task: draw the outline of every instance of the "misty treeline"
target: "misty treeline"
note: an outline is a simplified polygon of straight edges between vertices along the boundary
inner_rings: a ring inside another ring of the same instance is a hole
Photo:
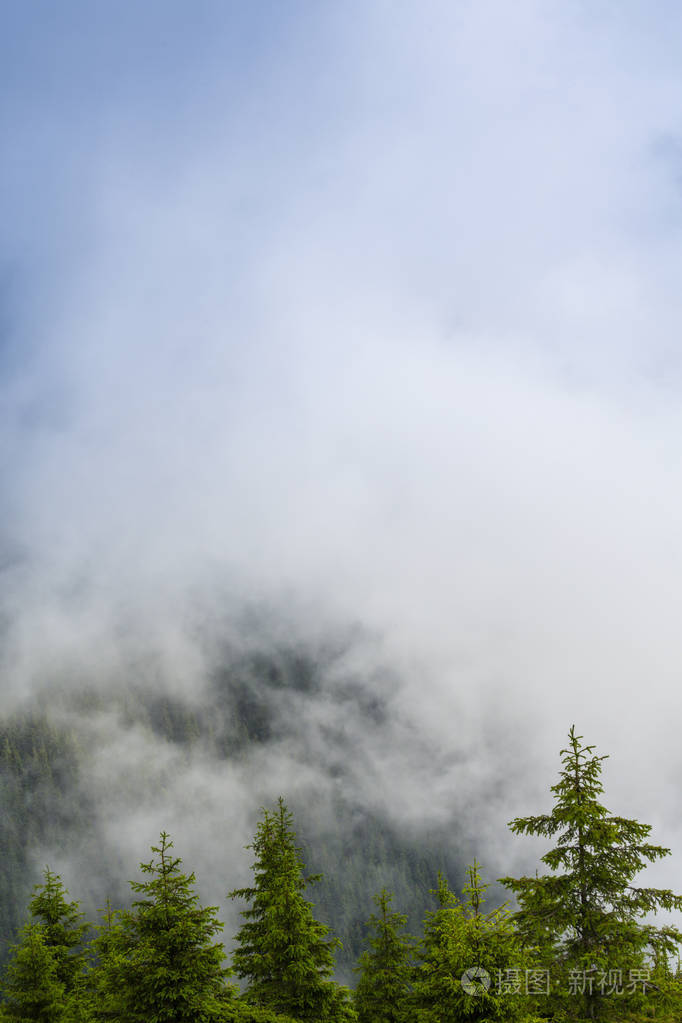
[[[377,756],[397,745],[395,718],[378,677],[371,687],[346,664],[347,643],[330,643],[331,651],[297,644],[280,647],[254,642],[247,652],[222,656],[198,695],[161,688],[149,679],[115,677],[108,686],[53,679],[40,702],[29,697],[0,719],[0,972],[23,919],[32,888],[46,862],[78,884],[78,896],[88,918],[94,919],[105,892],[116,906],[128,907],[131,892],[125,877],[164,826],[195,870],[210,902],[221,902],[226,886],[221,858],[213,853],[214,844],[221,848],[225,863],[239,856],[240,872],[233,883],[242,883],[248,862],[241,851],[255,828],[259,803],[270,803],[281,789],[288,794],[308,869],[325,877],[315,890],[316,913],[344,943],[336,955],[336,975],[348,984],[364,941],[364,924],[373,894],[384,885],[392,890],[413,931],[419,928],[438,869],[460,882],[464,869],[455,814],[410,823],[392,806],[379,804],[373,792]],[[417,756],[427,758],[431,771],[440,766],[426,747]],[[230,906],[232,920],[238,915],[237,903]],[[395,757],[396,772],[404,768]]]
[[[649,843],[650,826],[612,814],[600,803],[602,757],[571,728],[550,813],[512,819],[511,832],[548,838],[555,844],[540,860],[550,872],[499,879],[515,898],[516,905],[485,909],[487,887],[477,861],[469,866],[463,891],[457,896],[441,871],[434,880],[433,901],[416,936],[406,933],[407,919],[386,887],[377,892],[366,924],[365,947],[355,967],[357,982],[353,990],[334,980],[335,957],[341,943],[317,917],[305,891],[321,879],[306,872],[291,813],[282,797],[272,809],[264,808],[250,849],[253,857],[251,884],[227,893],[243,907],[230,963],[225,953],[217,907],[200,905],[194,872],[186,872],[168,834],[163,831],[149,861],[140,864],[142,879],[130,882],[133,903],[125,910],[106,904],[96,924],[89,924],[58,875],[47,867],[28,904],[28,918],[11,950],[2,981],[1,1019],[47,1023],[238,1021],[256,1023],[384,1023],[484,1021],[669,1021],[682,1019],[682,972],[677,954],[682,934],[673,924],[658,926],[648,921],[656,909],[682,910],[682,898],[668,890],[634,886],[633,881],[645,865],[668,855],[671,850]]]

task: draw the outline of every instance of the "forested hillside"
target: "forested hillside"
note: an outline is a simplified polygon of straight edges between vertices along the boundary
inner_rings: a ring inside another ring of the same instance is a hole
[[[682,1023],[682,819],[679,809],[682,634],[677,606],[682,560],[682,2],[541,0],[1,0],[0,5],[0,926],[0,1023]],[[604,800],[595,741],[613,755]]]
[[[0,837],[0,954],[6,960],[8,944],[23,921],[27,896],[36,880],[35,854],[47,846],[67,845],[87,831],[88,807],[73,795],[77,788],[79,764],[76,742],[63,729],[52,726],[46,717],[27,714],[4,720],[0,726],[0,791],[2,822]]]
[[[230,956],[226,956],[218,907],[201,904],[195,871],[188,872],[165,830],[130,883],[130,904],[122,909],[104,900],[98,921],[88,920],[57,874],[47,866],[28,903],[27,921],[11,948],[1,984],[0,1018],[25,1023],[149,1023],[250,1023],[494,1023],[608,1023],[640,1023],[653,1018],[663,1023],[678,1021],[682,1010],[682,973],[677,956],[682,934],[673,924],[657,925],[644,917],[658,909],[682,911],[682,897],[667,890],[631,885],[643,867],[671,852],[649,842],[650,826],[611,814],[600,801],[602,760],[571,727],[567,747],[561,751],[562,768],[551,813],[511,820],[512,832],[551,837],[557,844],[540,858],[551,872],[500,881],[518,897],[516,911],[486,906],[489,884],[476,860],[469,865],[460,896],[441,870],[421,895],[434,897],[414,934],[407,932],[407,915],[385,885],[373,897],[356,966],[355,991],[333,977],[340,939],[320,918],[309,895],[323,880],[308,871],[290,811],[282,797],[262,811],[250,849],[252,872],[249,883],[226,893],[242,906]],[[336,879],[342,887],[347,874],[341,866]]]
[[[352,712],[381,734],[382,720],[389,714],[379,698],[371,698],[350,680],[330,697],[324,693],[319,663],[298,651],[284,650],[274,654],[253,655],[215,673],[212,684],[199,702],[141,685],[118,686],[111,690],[61,687],[39,711],[35,704],[4,718],[0,733],[0,792],[2,800],[0,899],[0,961],[6,961],[8,947],[24,920],[27,895],[41,876],[46,857],[64,862],[76,859],[81,873],[80,900],[91,916],[106,896],[123,905],[129,897],[120,854],[107,831],[107,798],[125,822],[134,812],[134,797],[118,790],[114,781],[92,781],[106,744],[92,722],[107,721],[106,730],[121,736],[134,732],[141,744],[179,756],[180,771],[191,772],[194,765],[249,764],[249,757],[283,743],[295,743],[296,756],[313,767],[320,785],[325,777],[335,783],[333,804],[321,815],[307,799],[289,799],[300,825],[306,863],[325,878],[314,894],[319,914],[344,941],[336,963],[337,974],[347,980],[361,949],[364,922],[373,893],[384,885],[392,889],[415,928],[429,902],[428,891],[439,868],[458,881],[463,867],[452,832],[445,828],[431,828],[428,833],[399,828],[389,816],[358,802],[353,785],[344,783],[344,774],[358,759],[342,725]],[[317,734],[304,735],[292,707],[297,696],[332,703]],[[167,798],[168,787],[182,782],[150,773],[149,786],[159,786],[159,795]],[[203,821],[206,833],[230,820],[229,794],[219,808],[222,821]]]

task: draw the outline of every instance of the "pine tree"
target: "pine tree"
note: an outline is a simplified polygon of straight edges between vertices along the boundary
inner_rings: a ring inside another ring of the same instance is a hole
[[[305,877],[303,864],[293,828],[293,817],[280,796],[276,812],[262,809],[263,817],[251,847],[255,852],[254,885],[229,892],[229,897],[247,899],[251,906],[242,912],[244,921],[236,937],[237,947],[233,959],[236,975],[248,981],[247,996],[254,1003],[294,1017],[301,1022],[352,1018],[354,1014],[347,1003],[347,992],[332,981],[335,949],[341,944],[337,939],[327,939],[328,928],[313,918],[313,905],[303,896],[307,885],[320,880],[320,875]]]
[[[98,938],[97,948],[102,960],[100,974],[96,969],[92,982],[109,1001],[110,1009],[121,1023],[201,1023],[216,1019],[233,993],[224,982],[228,972],[223,966],[224,953],[222,944],[212,941],[223,925],[216,919],[217,907],[200,907],[193,889],[196,875],[180,872],[181,859],[171,854],[172,844],[167,833],[162,831],[159,846],[151,846],[157,858],[140,865],[148,880],[130,883],[133,891],[142,897],[133,903],[132,910],[112,916]]]
[[[45,926],[35,923],[26,924],[21,933],[21,940],[13,946],[1,989],[7,1001],[2,1007],[2,1018],[20,1023],[61,1023],[66,995],[64,985],[58,978],[59,959],[48,942]]]
[[[414,973],[413,1018],[425,1023],[459,1023],[464,1019],[469,1021],[517,1023],[533,1020],[527,988],[529,978],[533,978],[535,964],[529,952],[523,948],[504,906],[485,913],[482,909],[488,885],[482,882],[478,864],[470,866],[468,882],[463,891],[464,901],[458,900],[442,874],[438,874],[438,888],[431,893],[437,896],[438,907],[426,915],[423,938],[417,950],[418,964]]]
[[[407,921],[407,916],[390,910],[393,895],[384,888],[373,898],[379,912],[370,916],[366,926],[370,929],[369,950],[362,953],[356,970],[360,975],[354,998],[359,1023],[408,1023],[411,1017],[411,1009],[408,1002],[410,987],[412,946],[405,936],[401,935]]]
[[[96,933],[91,945],[92,962],[85,978],[84,989],[81,993],[81,1004],[86,1006],[95,1021],[104,1021],[122,1018],[127,997],[125,990],[126,985],[122,979],[126,977],[131,953],[131,940],[122,923],[122,912],[113,909],[107,899],[106,909],[101,910],[102,921],[95,929]]]
[[[83,945],[84,936],[88,930],[88,924],[83,921],[83,916],[76,901],[68,901],[68,893],[59,875],[46,868],[44,872],[44,882],[34,888],[34,894],[29,905],[29,911],[34,922],[42,924],[45,943],[54,952],[57,979],[64,985],[64,989],[68,993],[72,990],[77,978],[84,968],[85,956]]]
[[[554,872],[540,877],[502,878],[501,882],[515,893],[520,907],[514,918],[525,941],[544,949],[545,962],[553,967],[555,983],[564,985],[564,1011],[587,1015],[591,1019],[608,1019],[611,1009],[617,1016],[625,1010],[625,1000],[605,995],[607,979],[620,974],[626,984],[630,971],[646,969],[648,952],[668,958],[682,940],[682,934],[672,926],[657,928],[640,920],[655,909],[682,909],[682,898],[667,890],[636,887],[631,883],[647,862],[669,855],[670,850],[647,842],[651,828],[636,821],[613,815],[597,800],[603,790],[600,778],[604,756],[594,756],[594,746],[584,746],[572,725],[568,745],[561,753],[563,767],[559,782],[551,788],[555,801],[552,813],[515,819],[509,825],[514,833],[557,838],[557,845],[540,859]]]

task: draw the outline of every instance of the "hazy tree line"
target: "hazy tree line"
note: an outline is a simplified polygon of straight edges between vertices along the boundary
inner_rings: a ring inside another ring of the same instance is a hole
[[[101,781],[108,757],[115,757],[114,772],[119,768],[115,748],[131,731],[144,759],[159,750],[153,774],[141,780],[142,798],[156,805],[156,796],[180,804],[187,795],[182,771],[185,764],[196,774],[210,763],[210,772],[225,775],[228,801],[234,765],[259,757],[261,749],[296,747],[295,760],[321,778],[313,801],[301,794],[291,802],[307,868],[325,876],[315,890],[316,913],[344,943],[336,952],[337,974],[347,984],[363,947],[366,918],[373,894],[384,885],[392,890],[414,933],[419,929],[439,869],[459,884],[466,868],[456,836],[457,820],[432,822],[427,831],[403,827],[394,813],[366,800],[365,768],[371,773],[371,750],[364,764],[358,761],[354,720],[372,721],[373,741],[386,743],[379,718],[385,714],[385,729],[390,732],[389,713],[379,698],[369,699],[366,686],[351,681],[328,692],[324,685],[328,664],[323,657],[287,650],[228,664],[194,703],[181,693],[160,693],[155,687],[130,680],[112,687],[52,687],[40,705],[28,701],[0,720],[0,974],[11,944],[23,922],[33,885],[40,880],[39,868],[57,853],[61,862],[79,863],[78,895],[89,919],[94,919],[105,895],[117,906],[128,907],[131,893],[126,879],[145,849],[130,847],[122,871],[119,845],[113,837],[136,801],[136,781],[127,775],[116,786],[118,820],[113,822]],[[320,721],[290,712],[299,699],[312,706],[320,698],[333,721],[350,723],[350,727],[320,734]],[[201,885],[222,893],[229,879],[191,863],[200,874]],[[106,718],[112,723],[102,742],[97,724]],[[243,804],[247,783],[236,783],[236,798]],[[210,835],[211,817],[197,825]],[[179,845],[173,825],[165,824]],[[282,764],[295,773],[296,763]],[[215,811],[224,813],[215,796]]]
[[[1,1019],[47,1023],[200,1023],[239,1021],[255,1023],[343,1023],[388,1023],[478,1021],[679,1020],[682,1016],[682,977],[676,955],[682,935],[674,926],[656,927],[647,920],[656,909],[682,910],[682,898],[667,890],[638,887],[632,883],[644,865],[669,854],[669,850],[649,843],[649,826],[612,814],[600,803],[602,760],[571,728],[550,814],[513,819],[512,832],[550,838],[555,844],[540,860],[550,872],[500,880],[515,897],[516,906],[485,910],[486,884],[477,861],[469,867],[463,892],[457,896],[442,873],[434,878],[433,903],[416,935],[406,934],[406,918],[386,888],[377,893],[367,922],[365,947],[356,966],[357,985],[351,990],[333,979],[339,942],[317,918],[305,891],[320,878],[306,873],[291,813],[281,797],[275,807],[263,810],[252,844],[253,876],[251,885],[228,893],[240,903],[242,920],[228,967],[216,907],[200,905],[193,873],[186,873],[165,831],[141,868],[142,880],[131,882],[133,901],[127,910],[105,906],[97,925],[89,925],[57,875],[47,868],[28,905],[28,919],[14,944],[2,981]]]

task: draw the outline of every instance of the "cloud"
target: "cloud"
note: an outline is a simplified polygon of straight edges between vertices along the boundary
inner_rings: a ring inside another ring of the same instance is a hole
[[[408,821],[424,813],[439,821],[460,809],[470,832],[487,834],[505,871],[506,819],[531,810],[556,776],[557,751],[571,722],[613,758],[614,810],[656,817],[665,842],[679,837],[674,789],[664,783],[653,808],[645,797],[654,777],[677,777],[680,643],[675,611],[680,563],[679,302],[676,264],[679,229],[678,112],[682,81],[667,25],[634,3],[610,12],[559,3],[376,4],[236,19],[214,4],[184,45],[185,18],[173,7],[163,32],[169,48],[134,48],[121,82],[117,73],[129,35],[94,47],[106,75],[88,58],[51,97],[35,85],[49,77],[38,60],[13,75],[14,97],[2,107],[19,152],[9,176],[6,264],[16,268],[2,398],[5,561],[3,669],[8,702],[63,677],[109,685],[132,670],[194,700],[206,691],[221,635],[237,645],[242,607],[265,604],[295,640],[312,644],[357,622],[379,645],[359,648],[357,670],[391,700],[393,732],[374,734],[351,716],[365,772],[352,785]],[[337,711],[322,699],[304,710],[315,734]],[[144,753],[134,732],[116,736],[107,765],[119,758],[117,742]],[[69,24],[92,27],[90,16],[75,4]],[[302,770],[290,748],[268,755]],[[82,56],[88,44],[72,37],[69,52]],[[221,788],[207,767],[207,792]]]

